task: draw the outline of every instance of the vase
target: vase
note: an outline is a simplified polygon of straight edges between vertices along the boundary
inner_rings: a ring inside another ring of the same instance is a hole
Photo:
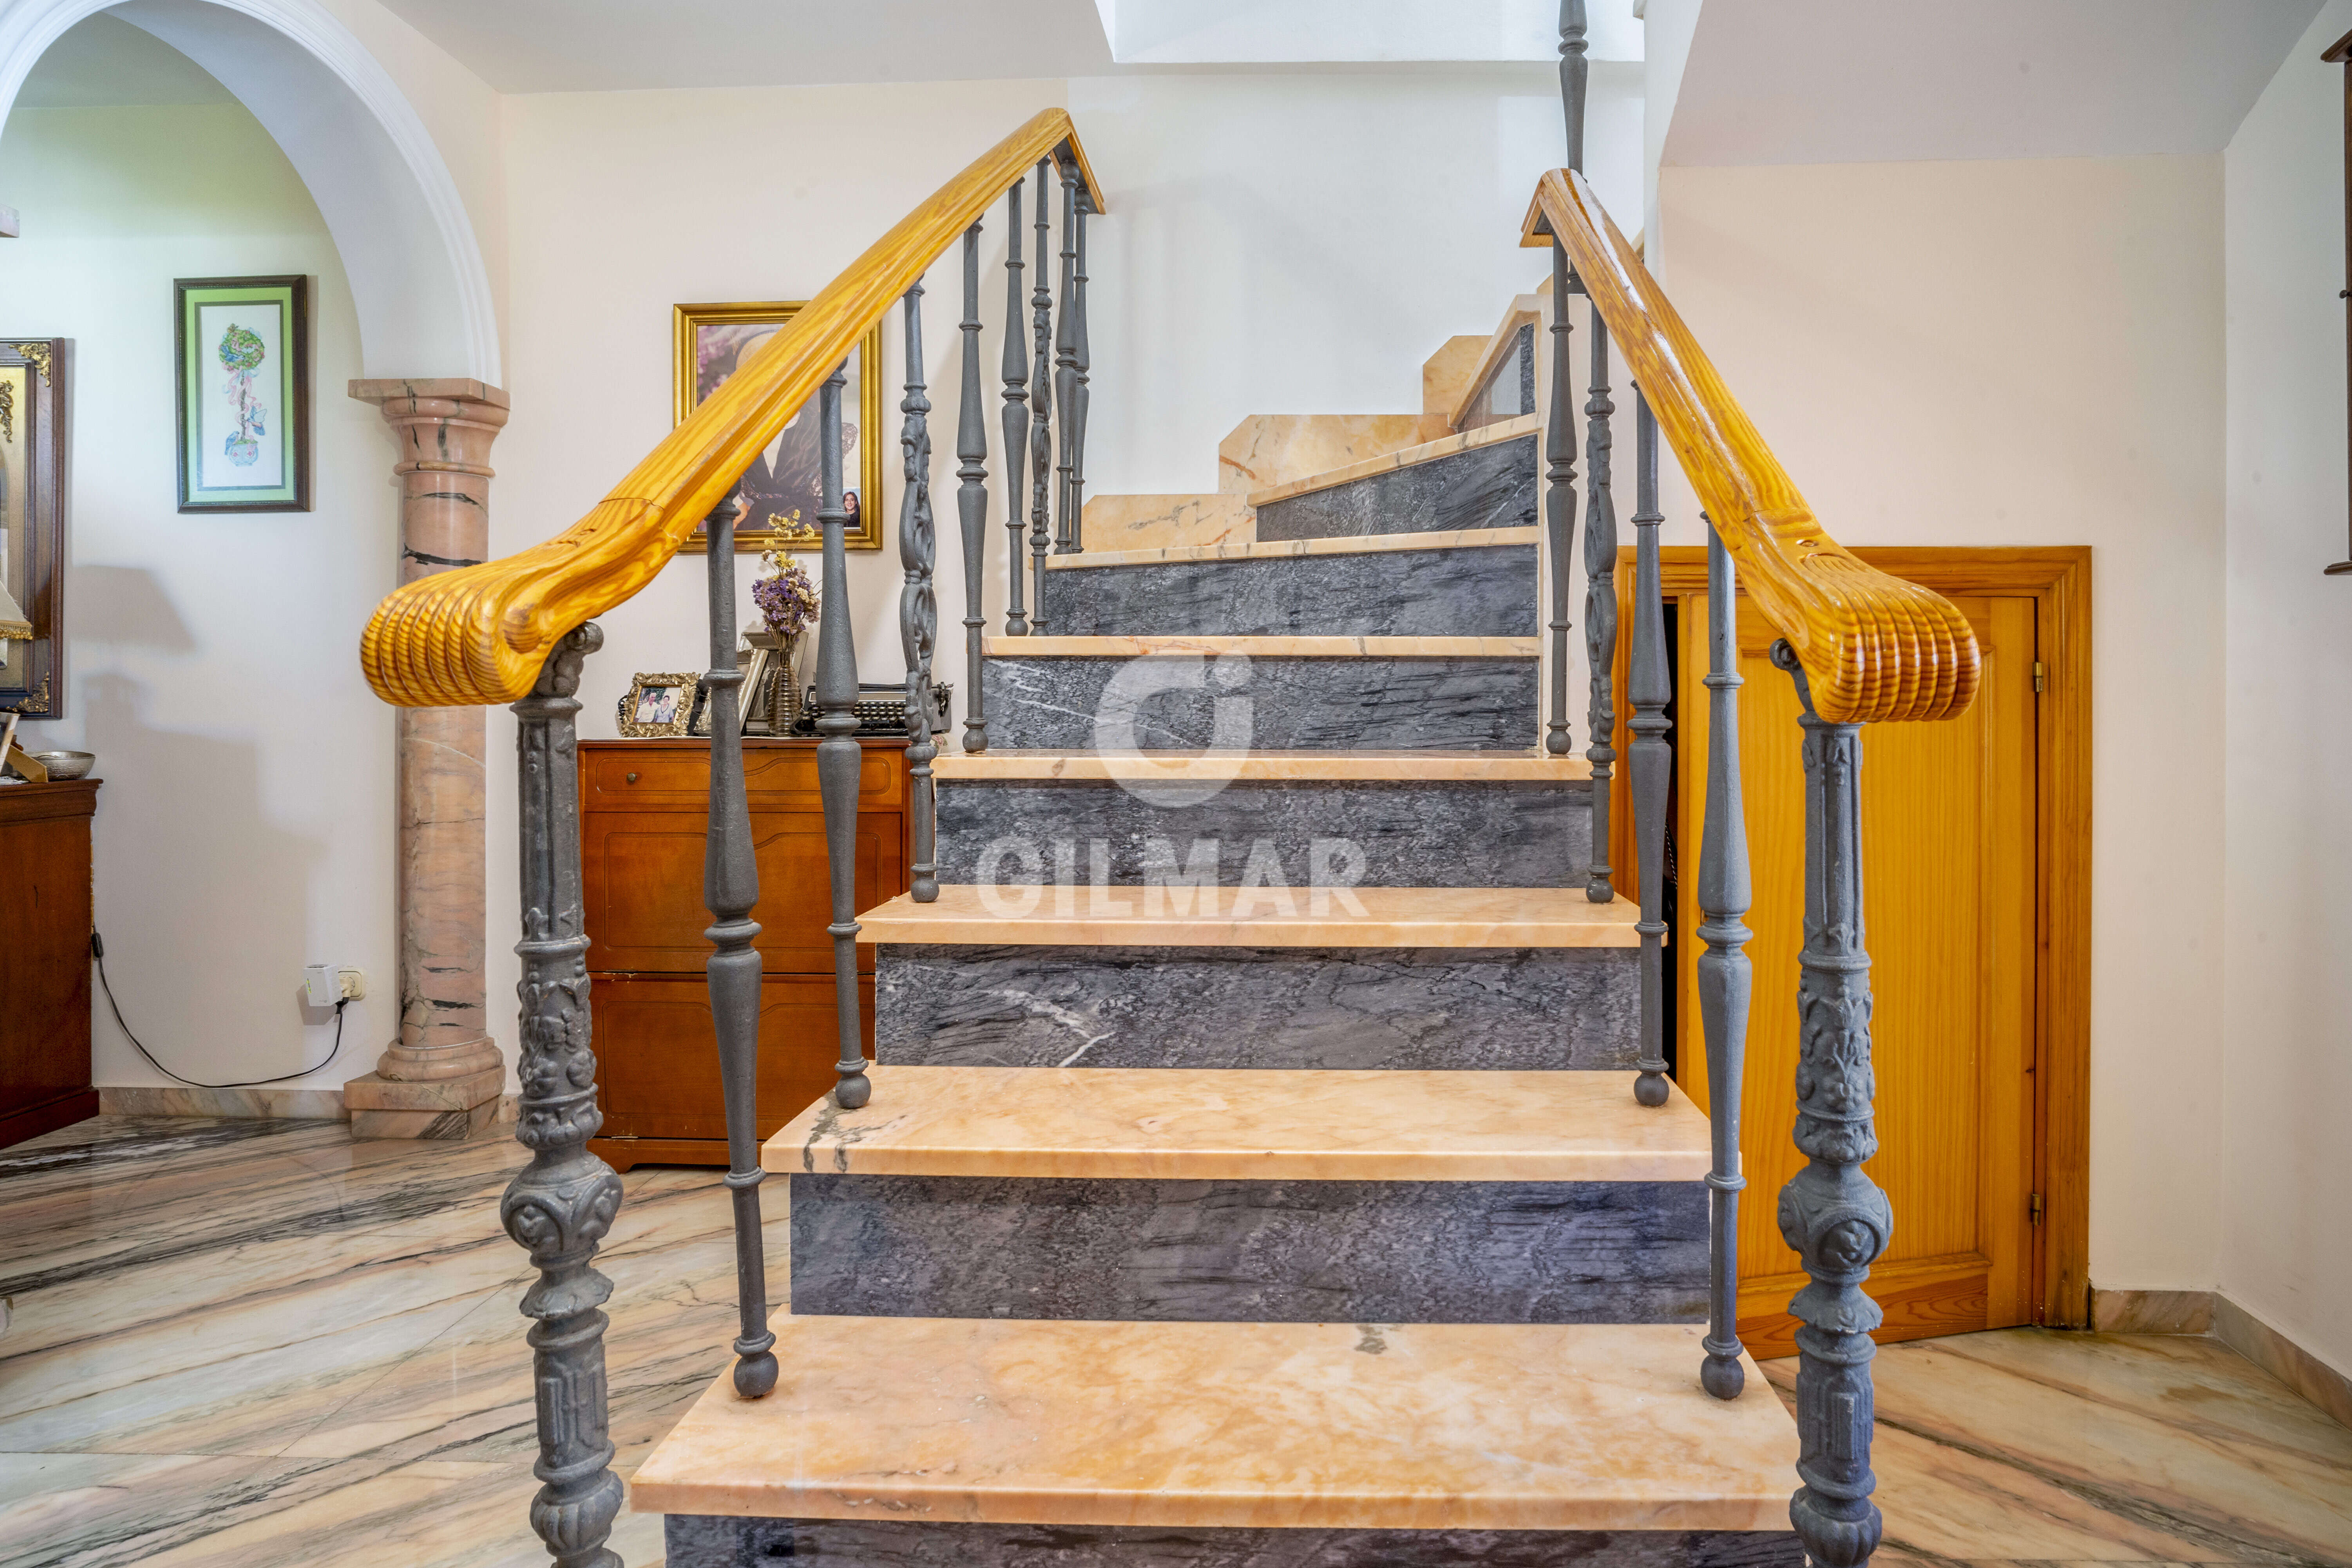
[[[778,638],[778,651],[772,664],[769,696],[766,704],[772,734],[785,735],[798,732],[803,694],[797,673],[802,636]]]

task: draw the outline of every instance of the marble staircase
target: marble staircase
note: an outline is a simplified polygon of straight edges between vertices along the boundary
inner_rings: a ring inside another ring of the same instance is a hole
[[[859,917],[877,952],[872,1101],[853,1111],[822,1100],[767,1143],[762,1164],[791,1185],[790,1305],[774,1319],[782,1381],[758,1402],[714,1385],[635,1472],[633,1506],[666,1514],[670,1568],[956,1564],[961,1568],[1416,1568],[1794,1564],[1795,1425],[1753,1365],[1737,1399],[1702,1391],[1709,1126],[1676,1089],[1654,1110],[1633,1100],[1639,1035],[1636,910],[1588,894],[1592,796],[1583,762],[1538,752],[1537,424],[1530,416],[1398,447],[1424,425],[1379,429],[1390,448],[1249,490],[1247,513],[1170,497],[1208,533],[1047,561],[1044,636],[991,638],[982,676],[987,749],[939,758],[940,896],[896,899]],[[1315,435],[1297,422],[1260,431],[1266,452]]]

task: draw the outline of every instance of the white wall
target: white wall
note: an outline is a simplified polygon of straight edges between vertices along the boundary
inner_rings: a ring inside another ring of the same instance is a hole
[[[2221,1246],[2221,950],[2222,668],[2222,259],[2220,159],[2185,157],[1662,170],[1659,199],[1671,296],[1831,531],[1845,544],[2088,544],[2094,546],[2091,1279],[2101,1287],[2211,1289]],[[1669,540],[1699,543],[1695,508],[1670,506]]]
[[[1451,335],[1491,333],[1510,299],[1549,274],[1548,253],[1517,248],[1518,231],[1538,175],[1564,161],[1565,138],[1555,69],[1536,65],[1416,74],[1142,75],[1072,81],[1069,106],[1115,209],[1091,234],[1095,398],[1089,428],[1088,479],[1102,493],[1214,490],[1217,442],[1250,413],[1373,413],[1419,410],[1423,362]],[[1641,109],[1638,67],[1595,67],[1586,161],[1602,197],[1630,230],[1639,226]]]
[[[2224,1065],[2225,1167],[2221,1285],[2229,1297],[2345,1373],[2352,1372],[2352,1256],[2343,1244],[2352,1177],[2342,1152],[2352,1111],[2352,828],[2345,784],[2352,771],[2352,577],[2323,577],[2323,566],[2347,558],[2344,272],[2343,68],[2322,63],[2320,51],[2352,28],[2352,0],[2333,0],[2246,120],[2226,153],[2229,373]]]
[[[341,1058],[301,1084],[329,1089],[366,1069],[395,1030],[393,715],[369,693],[356,663],[357,629],[393,579],[397,522],[389,441],[373,412],[341,395],[358,363],[357,323],[343,273],[317,209],[278,147],[239,105],[18,110],[0,141],[0,189],[28,216],[26,237],[0,243],[0,288],[13,332],[74,339],[66,720],[31,726],[32,744],[93,750],[103,778],[95,832],[97,916],[115,990],[133,1029],[177,1072],[213,1081],[275,1077],[326,1056],[332,1026],[307,1021],[298,999],[305,963],[352,963],[368,971],[372,994],[348,1010]],[[173,280],[175,277],[307,273],[313,281],[314,510],[305,514],[182,516],[175,511]],[[107,1086],[169,1083],[133,1052],[100,1001],[94,1024],[94,1080]]]

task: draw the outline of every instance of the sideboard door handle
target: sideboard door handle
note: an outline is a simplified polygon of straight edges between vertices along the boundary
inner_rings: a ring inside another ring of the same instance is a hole
[[[638,774],[633,771],[625,774],[625,782],[632,784],[637,782]]]

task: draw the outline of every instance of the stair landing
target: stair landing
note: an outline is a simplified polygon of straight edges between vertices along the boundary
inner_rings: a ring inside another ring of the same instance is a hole
[[[1043,1321],[1008,1319],[793,1318],[772,1319],[783,1378],[765,1400],[740,1400],[722,1374],[637,1470],[630,1493],[638,1511],[751,1517],[1215,1528],[1784,1531],[1798,1434],[1775,1392],[1752,1364],[1739,1399],[1715,1401],[1696,1383],[1704,1329],[1696,1325],[1547,1326]]]

